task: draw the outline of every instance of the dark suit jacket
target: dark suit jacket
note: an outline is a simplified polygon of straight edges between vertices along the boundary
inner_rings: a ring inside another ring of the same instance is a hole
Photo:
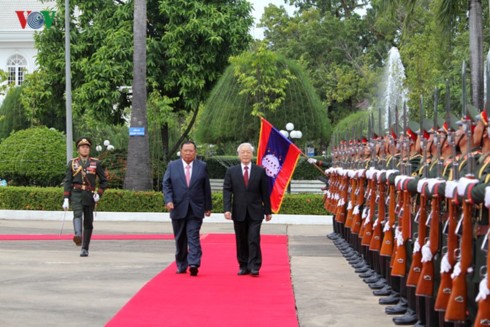
[[[170,219],[182,219],[186,217],[190,205],[195,216],[204,218],[205,211],[211,211],[212,207],[211,188],[206,164],[199,160],[195,159],[192,164],[192,168],[190,186],[187,187],[184,169],[181,158],[170,162],[163,178],[163,191],[165,204],[173,201],[174,209],[170,213]]]
[[[232,214],[232,220],[241,221],[245,220],[247,211],[250,218],[254,220],[262,220],[265,214],[271,214],[270,198],[268,180],[265,170],[261,166],[252,165],[247,189],[245,186],[241,165],[240,164],[227,169],[225,176],[223,190],[224,212],[230,211]]]

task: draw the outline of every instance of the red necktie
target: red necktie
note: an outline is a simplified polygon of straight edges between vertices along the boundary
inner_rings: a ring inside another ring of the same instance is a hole
[[[244,168],[244,173],[243,175],[245,187],[249,186],[248,185],[249,177],[248,168],[250,167],[246,166]]]
[[[186,166],[186,170],[185,174],[187,186],[189,187],[190,183],[190,170],[191,166],[189,165]]]

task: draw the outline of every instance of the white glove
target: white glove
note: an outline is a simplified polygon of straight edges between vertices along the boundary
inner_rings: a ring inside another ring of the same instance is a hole
[[[489,294],[490,296],[490,291],[487,286],[487,280],[488,276],[485,276],[485,278],[481,280],[480,284],[479,285],[479,292],[475,300],[477,302],[481,301],[486,299]]]
[[[311,158],[309,158],[307,159],[308,163],[312,164],[316,164],[317,163],[317,159]]]
[[[458,182],[456,181],[447,181],[446,184],[445,194],[446,198],[451,199],[452,199],[454,195],[454,191],[458,184]]]
[[[433,256],[430,249],[430,241],[428,241],[422,248],[422,256],[421,263],[428,262],[432,261]]]
[[[422,189],[425,184],[427,181],[427,179],[423,178],[419,180],[417,184],[417,191],[418,193],[422,193]]]
[[[413,251],[414,254],[420,252],[421,247],[419,241],[417,240],[414,242]]]
[[[457,262],[453,270],[453,273],[451,274],[451,278],[454,279],[460,275],[462,271],[461,270],[461,263],[459,262]]]
[[[441,261],[440,272],[443,273],[447,273],[451,271],[452,267],[450,263],[449,262],[448,255],[449,254],[445,253]]]
[[[485,187],[485,199],[484,203],[487,208],[489,208],[490,206],[490,186],[486,186],[488,187]]]
[[[97,203],[100,199],[100,197],[98,193],[94,193],[93,198],[94,202]]]
[[[62,208],[66,211],[68,210],[69,206],[69,199],[67,198],[65,198],[63,202]]]
[[[470,184],[475,184],[479,182],[479,180],[477,179],[471,179],[464,177],[462,177],[458,182],[457,191],[458,189],[458,195],[460,196],[464,196],[466,190]]]
[[[360,213],[359,206],[360,205],[356,205],[353,210],[353,214],[356,215]]]
[[[435,178],[433,178],[428,180],[428,188],[430,193],[433,194],[434,189],[435,185],[442,183],[445,183],[446,181],[441,179]]]
[[[402,232],[397,228],[395,231],[395,239],[397,243],[398,246],[403,246],[404,242]]]

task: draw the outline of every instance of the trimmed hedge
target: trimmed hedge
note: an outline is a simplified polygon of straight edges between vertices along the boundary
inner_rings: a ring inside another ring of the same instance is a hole
[[[36,187],[0,187],[0,209],[7,210],[35,210],[58,211],[62,210],[62,201],[63,189],[58,187],[48,187],[44,188]],[[162,193],[150,191],[148,192],[138,192],[123,190],[109,189],[104,194],[97,206],[97,211],[120,212],[161,212],[166,211],[164,206]],[[317,215],[323,215],[327,214],[323,206],[322,194],[286,194],[281,207],[280,214]],[[212,194],[214,212],[223,212],[223,201],[221,192],[216,192]]]

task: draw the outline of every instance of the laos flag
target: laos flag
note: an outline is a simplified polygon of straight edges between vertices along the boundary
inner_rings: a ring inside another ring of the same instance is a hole
[[[272,213],[278,213],[280,209],[284,194],[291,179],[301,152],[301,150],[283,135],[265,119],[261,117],[261,124],[257,157],[257,165],[262,166],[266,171],[266,173],[269,178],[269,186],[271,207]]]

